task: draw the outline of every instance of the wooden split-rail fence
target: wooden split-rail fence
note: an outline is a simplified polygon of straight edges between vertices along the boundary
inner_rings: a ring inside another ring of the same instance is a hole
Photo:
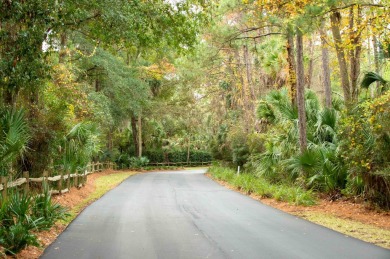
[[[43,191],[43,185],[51,183],[56,182],[56,189],[49,190],[51,194],[61,194],[65,193],[69,191],[71,187],[75,187],[79,188],[85,185],[87,179],[87,175],[97,172],[100,172],[105,169],[117,169],[116,163],[111,162],[97,162],[88,164],[85,170],[81,173],[76,173],[72,174],[61,171],[58,175],[50,177],[47,171],[44,171],[43,176],[38,178],[29,178],[29,172],[23,172],[23,177],[9,182],[8,177],[4,176],[0,176],[0,189],[3,199],[6,199],[8,190],[9,189],[18,187],[23,189],[25,193],[30,193],[30,187],[33,183],[37,183]],[[73,178],[73,181],[70,180]]]
[[[148,163],[148,166],[196,166],[211,165],[212,161],[193,162],[192,162],[191,161],[187,162],[164,162]]]

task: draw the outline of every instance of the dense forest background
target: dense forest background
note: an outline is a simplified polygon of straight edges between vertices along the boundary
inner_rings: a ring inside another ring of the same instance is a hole
[[[223,160],[267,181],[318,191],[333,196],[343,195],[367,199],[384,208],[390,208],[390,94],[388,90],[390,75],[390,1],[297,0],[287,1],[260,0],[182,1],[73,1],[49,0],[13,1],[3,0],[0,5],[0,174],[16,178],[25,170],[38,177],[46,170],[54,175],[61,171],[82,171],[90,161],[113,161],[124,167],[167,161],[198,161]]]

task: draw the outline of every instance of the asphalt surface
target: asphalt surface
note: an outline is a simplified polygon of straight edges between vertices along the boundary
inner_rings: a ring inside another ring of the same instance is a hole
[[[78,258],[116,258],[165,258],[169,259],[180,258],[305,258],[315,259],[326,258],[390,258],[390,251],[341,234],[274,209],[248,197],[222,187],[203,175],[204,170],[192,170],[190,171],[160,172],[140,174],[129,178],[120,185],[84,210],[44,253],[41,258],[47,259]]]

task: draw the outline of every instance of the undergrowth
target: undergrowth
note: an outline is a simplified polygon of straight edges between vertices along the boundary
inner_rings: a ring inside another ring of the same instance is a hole
[[[316,199],[314,194],[311,190],[306,190],[300,187],[295,187],[289,186],[282,184],[272,184],[265,179],[249,173],[243,173],[239,175],[232,169],[224,167],[216,166],[212,166],[208,171],[213,178],[224,181],[239,189],[247,194],[254,194],[258,195],[263,198],[273,198],[279,201],[283,201],[298,205],[310,206],[316,204]]]

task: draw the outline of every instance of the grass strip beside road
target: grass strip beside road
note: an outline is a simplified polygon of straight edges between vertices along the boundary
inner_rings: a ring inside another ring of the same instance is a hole
[[[102,197],[105,193],[109,191],[121,183],[130,176],[138,173],[136,172],[120,172],[113,174],[105,175],[98,178],[95,182],[95,190],[85,199],[81,202],[74,206],[69,212],[70,216],[63,222],[67,224],[74,220],[81,211],[90,204],[95,201]]]
[[[259,196],[262,198],[273,198],[279,201],[289,202],[289,203],[297,205],[303,205],[305,206],[314,205],[316,201],[316,197],[312,192],[299,187],[295,187],[278,184],[270,184],[267,180],[258,177],[252,174],[242,173],[244,174],[237,175],[235,171],[229,168],[217,166],[213,166],[208,171],[211,177],[217,180],[226,182],[230,185],[242,192],[246,194],[254,194]]]
[[[208,170],[208,175],[212,178],[228,188],[236,190],[247,195],[253,194],[257,200],[272,198],[275,200],[289,203],[289,204],[306,206],[315,205],[316,200],[315,193],[300,188],[282,185],[271,184],[264,179],[251,174],[243,174],[237,175],[235,171],[229,168],[217,166],[213,166]],[[284,210],[282,206],[275,207],[289,213],[301,217],[307,220],[339,232],[347,236],[353,237],[385,248],[390,249],[390,230],[378,227],[371,224],[362,223],[352,219],[341,218],[322,211],[303,211],[301,206],[295,206],[296,210],[292,211]]]
[[[385,229],[356,221],[347,219],[342,219],[334,216],[321,213],[317,212],[304,212],[300,213],[293,213],[293,214],[315,223],[352,237],[390,249],[390,230]]]

